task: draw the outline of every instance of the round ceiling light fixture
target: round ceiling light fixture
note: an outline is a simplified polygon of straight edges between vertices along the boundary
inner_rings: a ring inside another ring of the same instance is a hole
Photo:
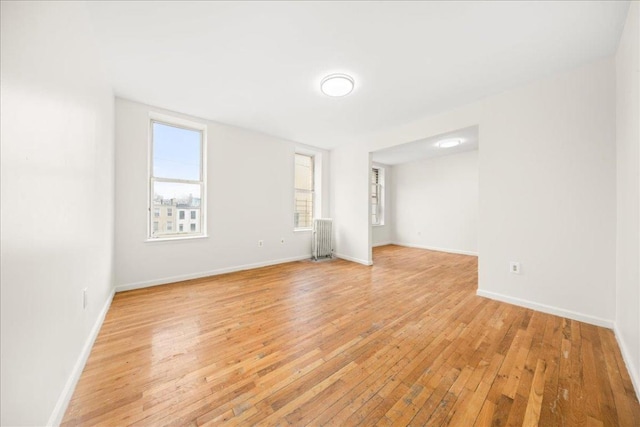
[[[354,80],[352,77],[345,74],[331,74],[322,79],[321,84],[321,91],[326,95],[332,97],[340,97],[345,96],[352,92],[354,88]]]
[[[461,139],[447,139],[438,142],[437,145],[440,148],[451,148],[460,145],[462,141]]]

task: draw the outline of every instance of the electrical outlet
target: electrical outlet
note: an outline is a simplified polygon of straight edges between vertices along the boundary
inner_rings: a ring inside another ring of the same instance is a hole
[[[259,247],[263,247],[263,240],[258,240],[258,245]]]
[[[83,309],[86,309],[88,304],[87,293],[88,289],[86,288],[85,287],[82,291],[82,299]]]
[[[284,244],[285,243],[285,239],[283,238],[281,238],[280,241],[281,244]]]
[[[510,273],[515,274],[521,274],[521,266],[519,262],[510,262],[510,266],[509,269]]]

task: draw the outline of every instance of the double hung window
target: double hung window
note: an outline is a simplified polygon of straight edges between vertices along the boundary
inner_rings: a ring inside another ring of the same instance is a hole
[[[150,149],[150,169],[149,184],[150,188],[149,213],[151,227],[149,227],[149,239],[205,236],[204,212],[205,208],[204,197],[206,193],[205,170],[206,127],[198,124],[165,118],[160,119],[152,118],[150,125],[151,138]],[[184,228],[185,210],[192,211],[188,230]],[[179,223],[177,227],[173,227],[176,210]]]
[[[311,229],[313,225],[314,209],[314,156],[295,153],[295,181],[294,185],[295,189],[294,222],[294,229],[300,230],[307,229]]]
[[[372,225],[384,225],[384,196],[383,192],[384,178],[384,169],[379,167],[373,167],[371,174],[371,221]]]

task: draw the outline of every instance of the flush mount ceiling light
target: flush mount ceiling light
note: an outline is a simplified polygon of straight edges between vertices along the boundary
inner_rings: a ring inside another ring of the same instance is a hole
[[[445,140],[440,141],[437,143],[437,147],[442,148],[451,148],[460,145],[462,141],[461,139],[447,139]]]
[[[345,96],[352,92],[354,86],[354,82],[353,78],[345,74],[333,74],[325,77],[321,82],[321,89],[324,94],[328,96],[335,97],[340,97]]]

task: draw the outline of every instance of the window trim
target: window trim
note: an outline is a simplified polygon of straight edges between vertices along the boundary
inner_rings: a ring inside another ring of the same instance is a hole
[[[207,216],[207,148],[208,144],[207,133],[207,126],[205,123],[188,120],[177,117],[151,111],[149,115],[148,123],[147,166],[147,229],[145,242],[151,242],[185,240],[197,238],[208,238]],[[153,188],[155,182],[168,182],[192,184],[197,184],[201,185],[200,203],[201,219],[201,228],[200,233],[192,233],[183,235],[152,237],[152,228]],[[178,179],[160,178],[153,177],[153,123],[159,123],[188,130],[201,132],[201,137],[200,146],[201,150],[200,163],[200,181]]]

